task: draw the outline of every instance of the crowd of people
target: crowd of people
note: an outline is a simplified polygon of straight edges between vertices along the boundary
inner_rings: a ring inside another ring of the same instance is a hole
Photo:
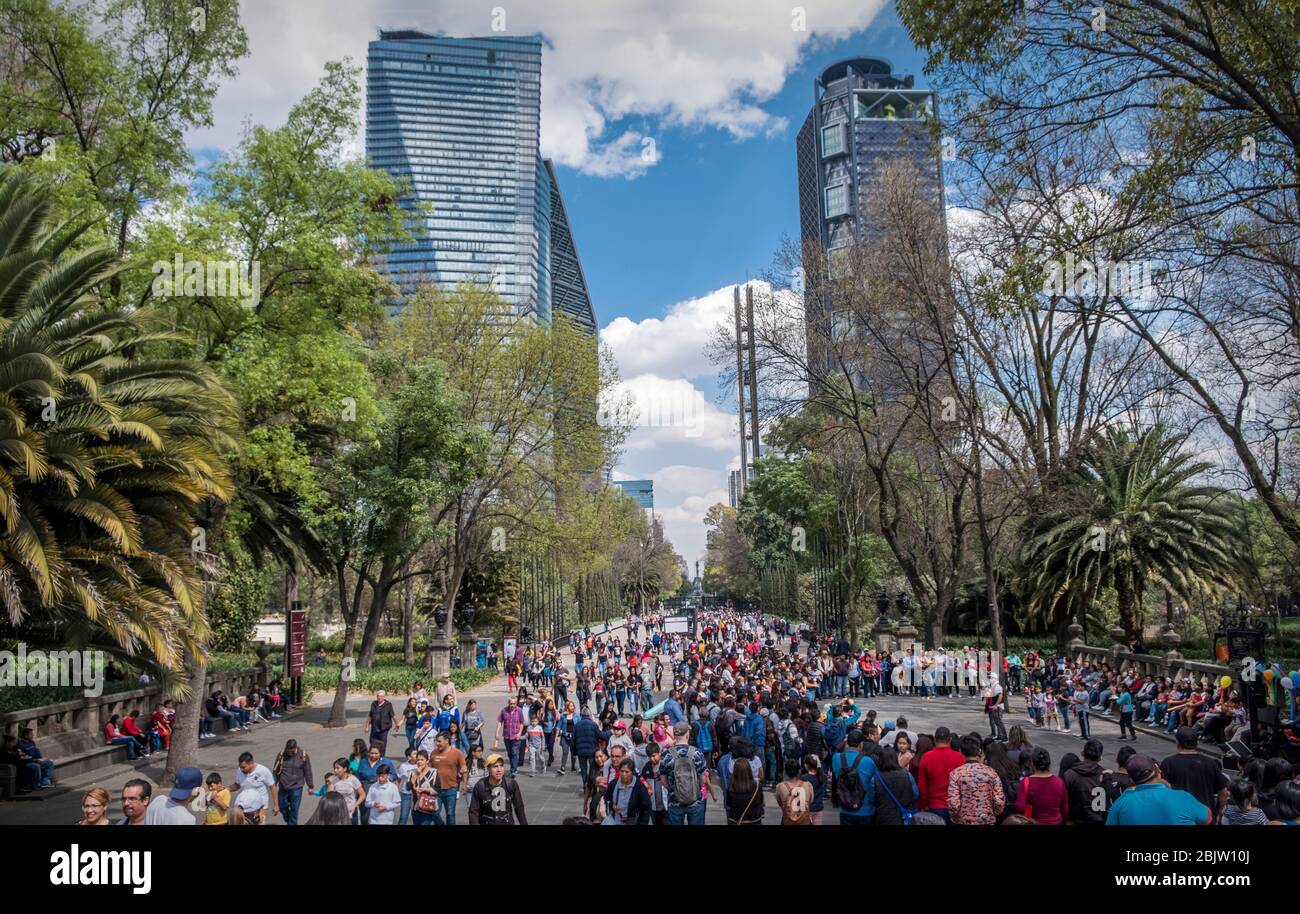
[[[698,613],[696,633],[668,632],[663,616],[630,617],[610,632],[575,631],[568,641],[571,663],[555,645],[526,646],[506,659],[507,705],[489,718],[472,698],[462,704],[449,675],[428,690],[418,681],[399,708],[378,692],[366,718],[367,739],[356,739],[349,754],[330,760],[318,785],[308,755],[290,739],[269,767],[242,753],[233,783],[187,768],[165,796],[151,800],[149,783],[137,778],[122,787],[123,824],[163,824],[201,815],[205,824],[261,824],[270,816],[297,825],[304,791],[321,798],[307,824],[376,824],[456,825],[464,802],[470,824],[528,824],[522,776],[576,776],[572,824],[649,825],[704,824],[709,803],[720,804],[730,825],[819,825],[830,808],[844,825],[1139,824],[1296,824],[1300,819],[1300,783],[1286,758],[1254,759],[1232,772],[1199,748],[1204,739],[1227,740],[1241,723],[1237,698],[1223,685],[1151,680],[1140,673],[1036,654],[1008,657],[999,671],[977,651],[896,656],[850,650],[843,641],[804,638],[783,621],[728,609]],[[988,733],[941,726],[922,733],[903,716],[884,720],[868,705],[874,696],[896,692],[933,700],[961,695],[982,697]],[[1120,715],[1121,740],[1135,740],[1133,717],[1171,727],[1177,749],[1160,759],[1123,745],[1110,764],[1087,722],[1090,714]],[[1082,745],[1056,758],[1035,740],[1036,728],[1070,731],[1077,723]],[[85,794],[83,824],[105,824],[109,797],[100,789]],[[1033,724],[1005,726],[1009,697],[1017,695]],[[405,736],[401,751],[390,753],[390,740]]]

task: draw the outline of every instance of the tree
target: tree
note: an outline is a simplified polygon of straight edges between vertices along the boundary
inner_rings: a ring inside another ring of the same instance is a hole
[[[126,301],[167,310],[173,326],[195,338],[199,357],[231,387],[241,403],[245,434],[235,465],[238,495],[227,511],[212,512],[203,522],[211,552],[221,554],[233,539],[256,565],[271,559],[295,571],[308,565],[332,577],[335,569],[318,533],[316,518],[327,502],[325,475],[338,452],[373,438],[379,414],[362,332],[384,315],[379,303],[392,289],[369,262],[375,238],[405,238],[404,217],[394,202],[398,189],[391,179],[345,153],[359,122],[359,70],[344,63],[329,63],[321,83],[293,107],[280,128],[250,127],[238,148],[208,173],[207,179],[169,219],[153,221],[142,229],[135,255],[140,264],[167,264],[178,255],[186,262],[234,262],[248,266],[258,284],[247,301],[236,290],[203,288],[197,295],[165,295],[152,268],[128,275],[121,294]],[[198,730],[198,706],[188,701],[178,708],[177,734],[168,757],[168,776],[191,761]],[[192,669],[189,678],[202,690],[206,670]]]
[[[1181,450],[1187,439],[1154,427],[1135,435],[1114,428],[1094,439],[1045,493],[1027,528],[1022,555],[1025,594],[1030,611],[1054,619],[1067,618],[1090,605],[1103,588],[1114,587],[1121,626],[1129,638],[1139,636],[1141,599],[1151,581],[1188,600],[1198,593],[1234,586],[1243,579],[1247,560],[1236,544],[1241,520],[1236,500],[1224,489],[1189,482],[1212,467]]]
[[[439,468],[446,499],[435,509],[435,566],[427,571],[438,580],[443,604],[449,611],[443,634],[450,638],[456,598],[464,575],[496,541],[512,549],[516,540],[538,548],[565,536],[562,519],[570,514],[583,486],[592,486],[600,468],[609,464],[621,426],[597,422],[597,405],[614,380],[612,361],[600,353],[596,340],[559,313],[547,324],[538,324],[529,314],[516,314],[492,291],[467,282],[454,289],[424,287],[408,297],[385,330],[383,349],[401,361],[433,356],[447,367],[447,385],[461,397],[465,442],[456,458]]]
[[[355,442],[329,463],[323,476],[329,496],[318,510],[315,525],[328,549],[345,623],[341,669],[329,725],[344,726],[347,694],[362,609],[367,608],[366,631],[370,635],[370,654],[364,648],[358,663],[368,666],[373,658],[373,637],[392,589],[419,572],[407,568],[436,530],[435,511],[449,496],[446,466],[457,464],[481,436],[481,430],[467,427],[463,421],[463,402],[458,393],[447,388],[443,366],[432,359],[406,363],[387,360],[380,372],[388,395],[381,402],[382,417],[375,436],[366,442]],[[371,594],[368,604],[363,599],[368,586]]]
[[[149,205],[182,199],[191,156],[184,136],[189,129],[212,125],[212,102],[221,79],[235,75],[235,62],[248,52],[236,0],[206,0],[201,21],[195,18],[196,6],[167,0],[99,0],[77,5],[38,0],[6,0],[0,4],[0,41],[13,65],[0,73],[0,158],[51,174],[60,186],[58,212],[86,218],[89,206],[95,238],[125,256]]]
[[[0,373],[0,596],[8,625],[28,639],[54,645],[104,648],[154,670],[173,688],[184,654],[201,652],[208,625],[204,610],[202,551],[192,541],[201,507],[230,499],[233,483],[223,455],[236,445],[235,403],[209,370],[169,350],[184,340],[161,329],[155,310],[122,311],[102,302],[97,291],[123,268],[112,250],[93,246],[73,255],[68,249],[77,234],[63,235],[48,220],[52,204],[22,172],[0,172]]]
[[[1005,6],[932,0],[902,0],[898,9],[915,42],[929,53],[927,70],[946,101],[956,146],[978,162],[996,162],[998,172],[1049,175],[1041,194],[1093,212],[1091,230],[1062,238],[1056,260],[1067,252],[1117,262],[1157,264],[1161,273],[1152,296],[1112,296],[1105,319],[1133,335],[1173,381],[1162,390],[1193,405],[1211,432],[1227,441],[1241,477],[1293,543],[1300,545],[1300,502],[1283,454],[1295,449],[1297,400],[1292,380],[1300,369],[1300,297],[1295,280],[1300,273],[1300,127],[1295,116],[1295,93],[1300,67],[1295,48],[1300,29],[1290,6],[1264,3],[1187,5],[1138,0],[1098,5],[1066,1],[1023,6],[1023,16],[1008,16]],[[1090,139],[1085,158],[1060,153],[1080,135]],[[997,189],[1005,206],[1020,207],[1015,186]],[[1032,227],[1032,214],[1020,210],[1021,224]]]

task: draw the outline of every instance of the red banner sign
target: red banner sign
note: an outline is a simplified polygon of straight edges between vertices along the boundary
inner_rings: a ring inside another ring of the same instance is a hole
[[[304,674],[306,657],[306,610],[291,610],[288,614],[287,636],[289,677],[294,678],[300,677]]]

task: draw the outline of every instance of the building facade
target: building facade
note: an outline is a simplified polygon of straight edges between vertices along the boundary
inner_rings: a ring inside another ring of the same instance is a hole
[[[943,207],[942,162],[929,125],[937,116],[935,95],[928,90],[914,88],[913,76],[895,76],[888,61],[866,57],[843,60],[828,67],[814,83],[814,102],[796,139],[801,239],[818,243],[828,253],[879,236],[879,227],[873,224],[866,206],[886,164],[901,157],[915,164],[925,194]]]
[[[842,256],[854,245],[872,242],[880,238],[884,229],[873,216],[871,202],[887,167],[901,159],[913,164],[921,198],[932,200],[938,218],[945,219],[941,147],[932,131],[938,115],[934,93],[914,87],[913,77],[895,75],[889,62],[878,58],[858,57],[833,63],[814,81],[813,104],[796,138],[801,241],[806,274],[804,299],[810,360],[831,364],[827,344],[862,337],[864,332],[847,309],[837,308],[832,283]]]
[[[448,288],[469,280],[492,287],[515,314],[548,324],[556,307],[594,334],[595,317],[553,165],[540,157],[541,36],[444,37],[404,28],[383,31],[369,44],[367,60],[366,154],[372,164],[410,185],[401,203],[412,215],[414,241],[392,245],[381,266],[405,295],[425,282]]]
[[[620,488],[624,494],[634,499],[641,508],[653,511],[654,505],[653,480],[624,480],[615,482],[614,485]]]

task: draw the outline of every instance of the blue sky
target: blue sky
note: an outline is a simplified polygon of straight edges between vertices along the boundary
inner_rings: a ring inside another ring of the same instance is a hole
[[[782,234],[798,235],[798,199],[795,175],[794,137],[811,107],[813,78],[829,63],[850,56],[884,56],[900,74],[913,73],[923,86],[922,60],[890,6],[867,31],[811,50],[777,96],[761,107],[788,121],[779,134],[737,141],[718,129],[659,129],[652,123],[638,124],[639,131],[654,136],[662,159],[642,177],[632,179],[593,177],[563,166],[558,175],[601,325],[617,314],[635,319],[662,314],[665,305],[722,285],[762,274],[769,266]]]
[[[251,49],[236,78],[223,85],[214,102],[214,125],[191,134],[188,145],[206,161],[235,145],[245,122],[279,124],[291,106],[316,83],[329,59],[364,62],[366,45],[379,28],[410,27],[457,36],[504,33],[544,35],[541,152],[554,160],[605,344],[617,358],[623,383],[619,394],[679,410],[686,423],[642,423],[628,441],[615,478],[652,478],[667,536],[689,562],[704,557],[703,516],[711,504],[727,499],[727,468],[739,465],[734,392],[721,390],[703,349],[715,326],[731,314],[731,285],[765,273],[784,235],[798,236],[794,138],[812,103],[812,78],[830,63],[850,56],[879,56],[923,86],[922,60],[886,0],[689,0],[507,0],[320,0],[241,0],[241,12]],[[647,162],[641,154],[649,137],[657,154]]]

